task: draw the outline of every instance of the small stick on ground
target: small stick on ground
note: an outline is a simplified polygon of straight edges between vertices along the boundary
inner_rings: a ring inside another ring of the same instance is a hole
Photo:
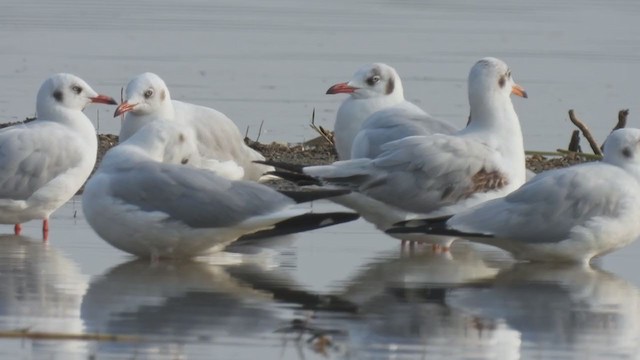
[[[578,127],[582,133],[587,140],[594,153],[595,154],[601,156],[602,152],[599,146],[590,132],[586,125],[576,117],[573,109],[569,109],[569,117],[572,123]]]
[[[260,125],[259,128],[257,137],[255,141],[258,142],[261,134],[262,133],[263,123],[264,125],[264,120],[262,120]]]
[[[572,133],[569,145],[568,146],[568,150],[572,152],[582,152],[580,145],[580,131],[575,129]]]
[[[627,119],[629,113],[629,109],[624,109],[619,111],[618,116],[618,121],[616,125],[612,131],[626,127]]]
[[[316,131],[322,137],[328,142],[332,145],[335,145],[334,142],[333,138],[330,132],[326,130],[320,126],[315,125],[315,109],[314,107],[312,114],[311,122],[310,127]]]

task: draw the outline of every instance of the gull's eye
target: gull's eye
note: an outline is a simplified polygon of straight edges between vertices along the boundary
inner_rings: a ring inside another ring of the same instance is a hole
[[[152,96],[154,92],[153,93],[153,89],[149,89],[145,91],[144,94],[143,94],[146,99],[148,99]]]
[[[373,86],[381,80],[381,78],[379,75],[375,75],[370,77],[366,81],[369,86]]]
[[[511,78],[511,71],[509,71],[511,70],[507,71],[506,76],[507,78]]]
[[[80,94],[82,92],[82,88],[81,87],[77,85],[73,85],[71,89],[72,89],[72,91],[76,94]]]

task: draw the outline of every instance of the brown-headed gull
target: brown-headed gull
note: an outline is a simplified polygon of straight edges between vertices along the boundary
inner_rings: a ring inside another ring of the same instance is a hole
[[[603,161],[578,165],[567,168],[548,171],[537,175],[516,191],[503,198],[495,199],[458,213],[449,219],[408,221],[404,226],[388,230],[392,232],[421,232],[459,236],[498,247],[510,252],[518,259],[538,261],[561,261],[588,262],[594,257],[602,255],[627,245],[640,236],[640,224],[637,220],[640,216],[640,129],[621,129],[613,132],[605,142]]]
[[[328,226],[357,219],[357,214],[340,212],[332,213],[311,213],[309,208],[295,207],[299,203],[339,195],[345,195],[345,191],[325,190],[306,192],[279,192],[256,182],[231,180],[189,165],[191,147],[180,129],[180,125],[172,121],[155,121],[146,125],[125,141],[108,152],[94,176],[87,182],[82,200],[84,213],[89,224],[104,239],[115,247],[140,257],[161,258],[192,257],[221,250],[226,246],[245,234],[267,231],[274,235],[290,233]],[[184,155],[186,164],[162,163],[167,153]]]
[[[510,93],[526,97],[524,90],[513,81],[509,67],[502,61],[495,58],[485,58],[478,61],[471,69],[468,80],[468,92],[471,111],[471,120],[465,129],[450,135],[440,134],[425,136],[411,136],[381,145],[382,153],[373,159],[363,158],[336,162],[330,165],[305,167],[302,172],[324,183],[353,190],[372,199],[366,218],[371,218],[379,228],[389,228],[393,220],[401,217],[412,218],[417,214],[432,216],[450,215],[474,205],[497,197],[501,197],[518,188],[525,180],[525,167],[523,139],[519,121],[510,98]],[[453,239],[438,241],[428,239],[424,241],[448,246]]]
[[[381,110],[392,107],[398,107],[400,111],[405,111],[416,117],[420,117],[419,126],[428,130],[429,134],[436,133],[449,133],[456,130],[450,125],[437,119],[432,118],[417,106],[405,99],[401,80],[396,70],[387,64],[379,63],[374,63],[363,66],[357,70],[350,81],[333,85],[327,90],[327,94],[347,93],[351,96],[344,100],[338,110],[334,126],[335,136],[335,146],[340,160],[346,160],[356,157],[371,157],[367,151],[373,147],[389,141],[398,139],[407,135],[401,136],[402,128],[398,129],[396,121],[388,115],[383,115],[368,121],[367,133],[360,135],[360,146],[353,149],[355,139],[361,132],[364,123],[371,115]]]
[[[235,123],[224,114],[214,109],[171,99],[169,90],[165,83],[158,75],[151,73],[143,73],[132,79],[128,84],[125,91],[125,101],[116,108],[114,116],[124,115],[120,136],[120,142],[124,142],[143,126],[153,121],[160,120],[174,120],[182,126],[187,131],[191,131],[196,135],[198,149],[203,160],[202,166],[232,179],[258,180],[266,172],[273,168],[254,163],[255,160],[265,160],[262,155],[249,147],[244,143],[244,139]]]
[[[46,241],[48,235],[48,219],[51,213],[70,199],[82,186],[90,174],[95,164],[97,151],[96,131],[90,120],[82,111],[88,103],[118,104],[110,97],[96,93],[85,81],[71,74],[60,73],[52,76],[43,82],[37,94],[36,110],[37,120],[0,130],[0,224],[15,224],[14,233],[21,234],[21,223],[37,219],[43,219],[43,236]]]

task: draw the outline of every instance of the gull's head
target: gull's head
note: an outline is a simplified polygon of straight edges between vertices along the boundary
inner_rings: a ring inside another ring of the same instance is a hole
[[[333,85],[327,90],[327,94],[347,93],[356,98],[371,98],[387,96],[394,96],[404,99],[402,84],[399,75],[393,67],[382,63],[375,63],[364,66],[357,70],[350,81]]]
[[[129,82],[126,88],[124,101],[118,107],[115,112],[114,117],[120,116],[128,111],[139,116],[155,114],[160,114],[170,106],[171,99],[169,91],[164,81],[157,75],[153,73],[144,73],[137,76]]]
[[[625,167],[631,165],[637,166],[640,165],[640,129],[630,128],[624,128],[613,131],[607,138],[604,145],[604,161],[621,167]]]
[[[507,98],[512,94],[527,98],[527,94],[521,86],[515,83],[510,68],[501,60],[496,58],[488,57],[480,60],[473,66],[469,74],[468,80],[470,103],[473,97],[485,98],[488,96],[498,98]]]
[[[114,99],[108,96],[99,94],[94,90],[83,80],[75,75],[64,73],[58,73],[48,78],[41,86],[38,92],[37,99],[37,107],[36,112],[39,117],[50,115],[52,109],[58,108],[81,111],[90,103],[99,103],[116,105],[117,103]]]

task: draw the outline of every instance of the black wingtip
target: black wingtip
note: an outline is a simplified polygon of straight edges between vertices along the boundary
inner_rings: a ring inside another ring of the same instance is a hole
[[[395,226],[384,231],[389,234],[400,234],[421,233],[435,235],[459,237],[488,238],[493,236],[486,234],[461,232],[457,230],[452,229],[447,226],[447,220],[451,218],[451,216],[446,216],[446,217],[427,219],[420,219],[403,221],[393,225]]]
[[[285,171],[276,170],[272,171],[266,173],[265,175],[272,175],[291,182],[299,186],[308,186],[313,185],[322,186],[322,182],[315,178],[305,174],[296,173]]]
[[[309,213],[300,215],[283,221],[278,223],[271,229],[264,230],[251,234],[245,235],[238,239],[235,244],[240,242],[293,234],[313,230],[319,229],[344,223],[356,220],[360,217],[357,213],[345,212],[334,212],[330,213]]]
[[[292,199],[297,203],[303,203],[323,199],[350,194],[351,190],[337,189],[320,189],[318,190],[306,190],[302,191],[296,190],[279,190],[280,193]]]
[[[303,168],[309,165],[295,164],[271,160],[255,160],[254,163],[272,166],[279,170],[282,170],[299,174],[303,174]]]

